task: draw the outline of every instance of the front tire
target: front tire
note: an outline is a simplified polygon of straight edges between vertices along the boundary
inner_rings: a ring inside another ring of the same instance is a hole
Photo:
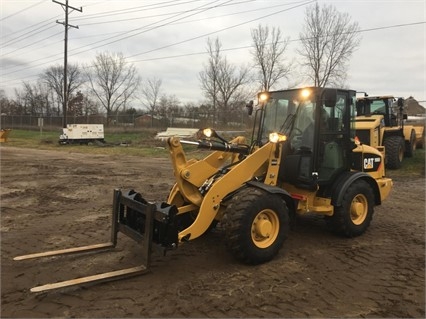
[[[405,142],[403,138],[399,136],[389,136],[384,141],[386,161],[386,167],[390,169],[398,169],[402,166],[402,162],[404,157]]]
[[[283,244],[289,232],[289,216],[287,207],[285,203],[278,195],[274,195],[257,188],[245,188],[233,196],[226,209],[223,221],[228,248],[238,261],[248,264],[259,264],[269,261],[276,256]]]
[[[334,231],[339,234],[348,237],[355,237],[364,233],[370,225],[373,216],[374,208],[374,197],[372,187],[365,181],[361,180],[357,180],[350,186],[349,186],[345,192],[341,205],[335,208],[333,216],[329,220]]]

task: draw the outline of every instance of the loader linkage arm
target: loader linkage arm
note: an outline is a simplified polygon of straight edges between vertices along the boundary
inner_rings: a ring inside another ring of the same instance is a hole
[[[193,204],[199,208],[203,200],[203,197],[199,190],[202,185],[228,163],[235,163],[239,161],[239,157],[248,151],[248,146],[244,145],[245,138],[240,136],[227,143],[208,141],[187,141],[174,137],[169,138],[167,141],[171,161],[174,173],[179,196],[172,190],[167,203],[174,204],[179,207],[181,203],[176,203],[174,198],[182,196],[185,202]],[[202,160],[191,159],[187,160],[182,144],[187,144],[194,145],[200,148],[209,149],[221,149],[212,152]]]

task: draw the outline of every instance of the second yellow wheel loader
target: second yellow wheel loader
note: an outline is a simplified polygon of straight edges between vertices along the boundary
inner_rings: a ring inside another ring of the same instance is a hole
[[[404,101],[401,97],[397,99],[392,96],[369,96],[365,94],[366,96],[357,98],[356,109],[357,109],[356,124],[356,133],[361,142],[385,151],[385,159],[386,167],[390,169],[397,169],[401,167],[404,156],[408,157],[412,157],[417,147],[423,148],[424,134],[424,126],[406,124],[407,115],[404,111]],[[393,104],[396,100],[396,105]]]
[[[169,138],[167,142],[176,182],[164,203],[149,203],[137,192],[116,190],[114,194],[112,230],[110,243],[66,250],[58,253],[67,253],[115,247],[117,240],[117,232],[121,232],[144,244],[143,252],[146,261],[144,266],[84,278],[35,288],[31,291],[40,291],[67,286],[83,282],[107,280],[142,273],[148,268],[151,245],[155,243],[167,250],[176,248],[201,236],[217,223],[221,223],[229,250],[240,261],[250,264],[264,263],[275,257],[289,234],[289,222],[298,214],[315,214],[324,216],[334,231],[339,234],[350,237],[361,235],[369,226],[373,216],[374,206],[381,204],[391,190],[392,182],[385,174],[383,155],[377,149],[356,142],[354,122],[355,110],[355,91],[325,88],[305,88],[261,93],[254,115],[255,123],[251,138],[237,137],[230,141],[224,139],[211,129],[200,130],[199,139],[192,141]],[[201,149],[212,150],[206,157],[200,160],[187,158],[182,144],[193,145]],[[40,254],[16,257],[22,259],[51,255],[58,252],[49,252]],[[254,107],[252,102],[248,104],[250,114]]]

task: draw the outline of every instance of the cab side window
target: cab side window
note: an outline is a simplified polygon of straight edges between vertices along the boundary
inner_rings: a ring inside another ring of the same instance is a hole
[[[344,124],[346,105],[347,98],[346,95],[337,94],[336,106],[322,106],[321,112],[319,154],[319,180],[325,182],[331,180],[331,179],[335,173],[344,167],[343,140],[343,133],[345,129]]]

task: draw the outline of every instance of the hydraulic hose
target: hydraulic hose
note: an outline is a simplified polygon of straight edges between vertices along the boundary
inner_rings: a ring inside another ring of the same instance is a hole
[[[195,141],[190,141],[182,140],[180,141],[183,145],[184,144],[196,145],[198,148],[203,149],[222,151],[243,154],[247,155],[249,152],[249,148],[245,145],[234,144],[224,143],[216,141],[209,141],[205,140]]]

